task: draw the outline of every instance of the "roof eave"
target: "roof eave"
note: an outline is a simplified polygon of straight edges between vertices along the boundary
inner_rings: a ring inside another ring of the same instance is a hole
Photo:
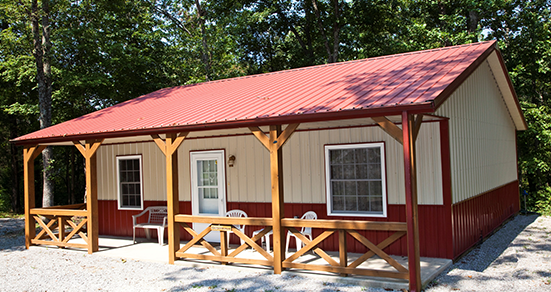
[[[77,134],[68,134],[61,136],[44,137],[21,140],[14,139],[9,141],[17,145],[31,145],[63,142],[126,137],[192,131],[197,131],[216,130],[238,128],[245,128],[253,126],[259,126],[314,122],[375,117],[376,116],[386,116],[399,115],[404,111],[414,114],[425,113],[432,113],[436,110],[433,102],[427,102],[418,104],[406,105],[388,106],[379,108],[357,109],[343,110],[335,112],[297,114],[273,117],[260,118],[196,124],[171,126],[150,128],[123,130],[108,132],[100,132]]]

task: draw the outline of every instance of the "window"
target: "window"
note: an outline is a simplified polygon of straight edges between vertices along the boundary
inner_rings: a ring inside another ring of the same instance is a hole
[[[143,210],[142,181],[142,159],[141,155],[134,155],[132,156],[123,156],[117,157],[118,189],[118,201],[119,209],[126,209]]]
[[[329,215],[367,216],[378,217],[386,217],[386,186],[384,157],[384,143],[368,143],[364,144],[338,145],[331,145],[325,146],[327,205]]]

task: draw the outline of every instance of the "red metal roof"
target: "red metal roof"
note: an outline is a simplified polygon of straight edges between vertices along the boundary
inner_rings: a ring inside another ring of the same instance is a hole
[[[154,92],[15,139],[17,143],[68,141],[78,139],[109,137],[215,128],[224,128],[348,118],[397,113],[405,109],[420,112],[431,112],[496,48],[493,41],[345,62],[269,73],[162,89]]]

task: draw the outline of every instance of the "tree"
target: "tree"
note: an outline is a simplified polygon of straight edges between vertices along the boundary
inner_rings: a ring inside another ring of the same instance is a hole
[[[50,24],[50,0],[42,0],[41,8],[38,7],[38,0],[32,0],[30,14],[33,36],[33,51],[36,67],[36,78],[38,85],[38,92],[40,116],[39,118],[41,130],[50,126],[52,123],[52,91],[51,68],[51,48],[50,35],[51,31]],[[52,169],[53,151],[52,147],[47,147],[42,151],[43,169],[43,192],[42,207],[53,206],[53,194]]]

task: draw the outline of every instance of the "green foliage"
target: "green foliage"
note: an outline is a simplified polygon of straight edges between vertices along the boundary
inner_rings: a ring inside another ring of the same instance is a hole
[[[497,40],[530,128],[518,135],[521,187],[529,191],[529,209],[549,213],[551,153],[550,129],[551,67],[551,4],[550,0],[497,0],[485,1],[463,0],[389,0],[349,1],[319,0],[286,0],[275,1],[259,0],[215,0],[211,1],[175,0],[86,0],[80,1],[50,0],[51,12],[52,71],[53,87],[52,115],[54,124],[166,87],[321,64],[332,61],[330,55],[341,61],[475,42],[481,40]],[[30,0],[0,0],[0,146],[0,210],[10,209],[21,211],[21,202],[16,200],[22,193],[21,149],[10,144],[8,140],[38,129],[38,99],[29,10]],[[84,189],[83,163],[81,155],[71,147],[55,147],[53,166],[56,204],[82,200]],[[37,161],[36,185],[40,194],[40,157]]]
[[[519,133],[518,140],[519,167],[521,178],[521,188],[528,192],[527,203],[529,211],[534,211],[541,212],[547,215],[551,215],[551,113],[551,109],[545,105],[538,106],[528,102],[522,102],[521,105],[526,119],[528,123],[528,130]]]

